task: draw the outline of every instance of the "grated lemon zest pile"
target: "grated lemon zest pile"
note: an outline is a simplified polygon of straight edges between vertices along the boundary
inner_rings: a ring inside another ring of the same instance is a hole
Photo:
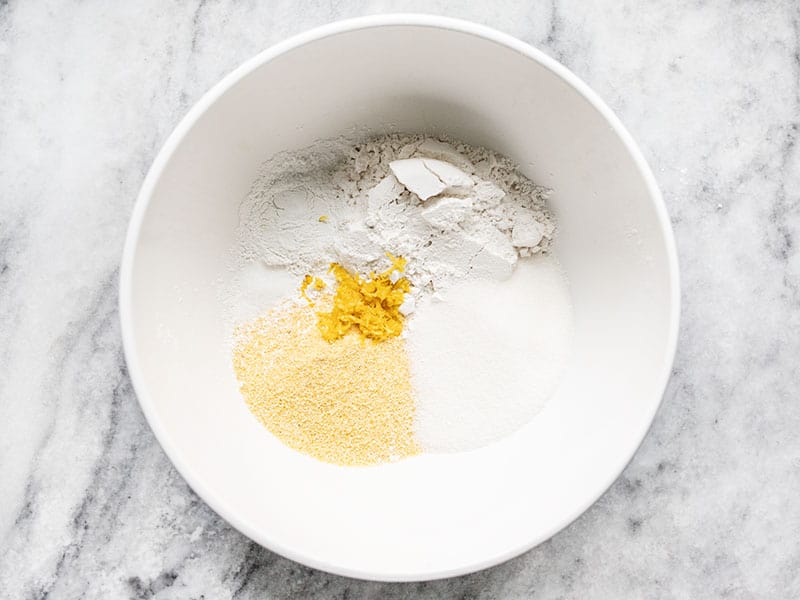
[[[329,270],[334,276],[337,282],[336,292],[332,299],[332,308],[329,312],[322,311],[318,312],[318,327],[323,339],[330,342],[340,339],[352,330],[356,330],[362,338],[380,342],[399,335],[403,331],[404,315],[399,311],[406,293],[410,291],[410,282],[404,276],[393,282],[391,276],[395,272],[401,273],[405,271],[406,259],[386,253],[392,263],[388,269],[378,274],[372,273],[367,280],[356,273],[352,273],[337,263],[331,263]],[[305,290],[308,286],[305,282],[311,277],[307,275],[301,292],[306,299]]]

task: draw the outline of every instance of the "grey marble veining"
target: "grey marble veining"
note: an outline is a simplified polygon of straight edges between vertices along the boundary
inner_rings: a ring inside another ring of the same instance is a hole
[[[0,1],[0,595],[4,598],[128,598],[800,598],[800,125],[800,5],[791,0],[765,2],[619,1],[491,2],[210,2]],[[575,71],[612,106],[640,144],[661,185],[674,224],[682,266],[683,317],[677,361],[663,405],[647,439],[623,475],[594,507],[552,540],[501,566],[461,578],[421,584],[383,584],[355,581],[308,569],[260,548],[227,525],[191,492],[161,451],[138,408],[123,362],[116,303],[118,264],[128,217],[148,166],[173,127],[204,91],[246,58],[293,33],[340,18],[398,10],[435,12],[487,23],[540,47]]]

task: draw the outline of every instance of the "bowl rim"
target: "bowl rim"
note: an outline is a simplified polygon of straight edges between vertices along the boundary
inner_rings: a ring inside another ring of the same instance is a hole
[[[678,258],[671,223],[655,177],[634,140],[619,119],[591,88],[563,65],[536,48],[512,36],[485,25],[459,19],[425,14],[405,13],[366,16],[342,20],[317,27],[295,35],[264,50],[241,64],[204,94],[181,120],[162,146],[148,171],[134,205],[124,244],[119,277],[119,306],[124,356],[135,393],[143,413],[162,449],[185,481],[213,510],[238,531],[269,550],[302,564],[334,574],[368,580],[408,582],[439,579],[467,574],[492,567],[524,553],[550,538],[573,522],[601,497],[618,478],[637,452],[648,432],[663,400],[677,349],[680,314],[680,287]],[[157,415],[154,402],[147,390],[137,354],[132,313],[133,267],[143,221],[155,187],[174,152],[202,114],[239,81],[259,67],[294,49],[330,36],[359,30],[387,26],[427,27],[464,33],[505,46],[538,63],[560,78],[588,101],[604,118],[623,143],[643,178],[654,206],[665,243],[670,283],[670,310],[666,352],[658,383],[658,395],[645,426],[636,433],[636,441],[629,453],[611,472],[612,476],[594,491],[575,512],[554,525],[546,533],[497,555],[449,569],[407,573],[363,571],[315,559],[272,540],[268,533],[257,530],[244,521],[206,485],[190,464],[182,459],[166,428]]]

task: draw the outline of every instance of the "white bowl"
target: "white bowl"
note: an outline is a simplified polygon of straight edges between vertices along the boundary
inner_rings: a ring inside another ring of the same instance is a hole
[[[667,381],[675,351],[679,313],[678,267],[669,221],[652,173],[621,123],[587,86],[557,62],[516,39],[478,25],[436,17],[403,15],[364,18],[332,24],[292,38],[249,60],[206,94],[182,121],[155,160],[134,209],[122,263],[120,300],[123,338],[129,369],[142,409],[163,448],[188,483],[217,512],[251,539],[289,558],[334,573],[377,580],[422,580],[461,574],[488,567],[526,551],[569,524],[607,489],[631,458],[651,425]],[[489,447],[465,453],[426,455],[379,467],[345,469],[320,462],[284,447],[251,416],[236,388],[216,284],[233,241],[239,207],[262,161],[279,151],[297,149],[351,130],[442,133],[501,151],[518,162],[529,177],[554,189],[552,204],[560,225],[556,252],[570,279],[575,311],[574,353],[561,386],[542,413],[520,431]]]

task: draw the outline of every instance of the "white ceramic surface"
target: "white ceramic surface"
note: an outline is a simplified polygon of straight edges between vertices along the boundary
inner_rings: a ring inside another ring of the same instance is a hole
[[[162,446],[186,480],[217,512],[254,540],[299,562],[341,574],[385,580],[420,580],[465,573],[503,561],[548,538],[585,510],[617,478],[645,435],[661,399],[675,349],[679,304],[676,256],[668,219],[651,173],[622,125],[589,89],[555,61],[515,39],[480,26],[440,18],[403,15],[361,19],[323,27],[284,42],[250,60],[215,87],[190,111],[160,152],[144,184],[132,218],[121,270],[121,314],[126,357],[141,406]],[[277,152],[353,130],[440,132],[503,152],[519,162],[530,177],[556,190],[551,201],[560,223],[557,252],[571,282],[575,313],[574,357],[557,394],[533,422],[500,443],[469,453],[423,456],[378,468],[350,469],[323,464],[283,447],[252,418],[238,393],[231,370],[216,282],[233,239],[238,207],[262,161]]]

